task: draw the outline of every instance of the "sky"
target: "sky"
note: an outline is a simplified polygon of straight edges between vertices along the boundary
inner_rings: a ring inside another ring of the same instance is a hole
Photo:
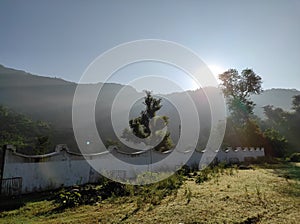
[[[147,1],[143,0],[109,1],[88,0],[84,1],[72,0],[42,0],[38,1],[0,0],[0,64],[13,68],[44,76],[59,77],[71,81],[78,82],[83,73],[91,62],[97,57],[106,51],[122,43],[142,39],[160,39],[176,42],[194,51],[212,70],[216,74],[231,68],[239,69],[252,68],[263,80],[263,88],[294,88],[300,90],[300,0],[253,0],[249,1],[233,0],[220,1],[214,0],[169,0],[161,1],[157,0]],[[194,87],[182,71],[174,71],[174,68],[165,68],[159,65],[152,65],[153,69],[152,73],[148,69],[150,64],[146,64],[143,69],[138,65],[138,69],[124,69],[114,81],[125,82],[125,75],[128,80],[129,72],[138,71],[142,74],[157,75],[165,73],[167,78],[182,83],[190,83],[182,88]],[[165,91],[173,91],[172,87]]]

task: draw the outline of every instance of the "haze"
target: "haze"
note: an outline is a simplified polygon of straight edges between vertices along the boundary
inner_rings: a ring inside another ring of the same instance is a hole
[[[242,69],[251,68],[263,78],[263,88],[291,88],[300,89],[300,41],[300,2],[296,0],[283,1],[279,0],[229,1],[90,1],[20,1],[2,0],[0,4],[0,64],[32,73],[46,76],[57,77],[77,82],[86,68],[94,59],[105,51],[121,43],[146,38],[170,40],[186,46],[198,54],[216,75],[223,70],[230,68]],[[169,79],[173,79],[174,75],[170,69],[162,70]],[[164,92],[174,92],[174,87],[165,87]],[[193,83],[183,89],[194,89]],[[118,82],[125,84],[125,79],[120,78]],[[123,76],[128,78],[132,73],[127,73]],[[159,74],[147,72],[151,75]],[[181,79],[186,82],[185,78]]]

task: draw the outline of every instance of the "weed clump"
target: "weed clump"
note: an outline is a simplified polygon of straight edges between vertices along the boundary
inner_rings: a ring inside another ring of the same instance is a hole
[[[56,195],[55,200],[58,204],[59,203],[61,208],[67,208],[74,207],[85,204],[94,204],[100,201],[108,198],[114,196],[124,196],[129,195],[129,193],[123,184],[118,183],[105,178],[104,177],[100,185],[95,185],[89,184],[82,186],[74,186],[69,188],[65,188],[61,189],[59,193]]]
[[[177,173],[159,182],[151,184],[139,186],[137,185],[128,185],[119,183],[106,178],[103,178],[99,184],[90,184],[82,186],[75,186],[61,189],[55,196],[55,201],[60,205],[58,206],[62,209],[74,207],[81,205],[88,204],[95,204],[109,198],[113,200],[114,199],[126,196],[134,197],[136,198],[138,207],[139,207],[144,203],[148,203],[151,205],[158,205],[163,198],[176,192],[178,188],[182,185],[183,181],[183,177]]]
[[[224,163],[220,163],[220,164],[213,166],[208,166],[198,172],[197,176],[195,177],[195,181],[197,184],[201,184],[202,183],[210,180],[213,179],[216,181],[214,182],[218,182],[219,177],[224,174],[232,176],[234,175],[234,172],[238,172],[238,168],[236,165],[230,166],[225,165]]]

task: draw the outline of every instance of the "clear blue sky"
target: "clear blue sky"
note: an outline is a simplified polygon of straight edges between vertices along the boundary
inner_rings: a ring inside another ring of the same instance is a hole
[[[41,75],[61,77],[67,80],[78,81],[82,73],[92,60],[105,51],[121,43],[146,38],[163,39],[177,42],[188,47],[193,50],[208,64],[226,69],[233,68],[240,70],[247,67],[251,68],[264,79],[263,88],[279,87],[300,89],[300,0],[253,0],[249,1],[231,0],[221,1],[211,0],[203,1],[199,0],[141,1],[117,1],[113,0],[101,1],[50,0],[32,1],[0,0],[0,64]]]

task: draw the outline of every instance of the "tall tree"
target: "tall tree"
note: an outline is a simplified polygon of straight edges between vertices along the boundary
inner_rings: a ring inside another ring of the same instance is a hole
[[[173,143],[170,137],[170,133],[162,131],[163,128],[167,126],[168,122],[168,117],[164,116],[156,116],[156,112],[160,110],[162,106],[161,103],[161,99],[153,97],[151,91],[145,91],[146,95],[143,103],[146,106],[146,110],[141,111],[140,116],[129,121],[129,125],[131,130],[125,129],[123,133],[122,137],[129,141],[132,141],[137,143],[144,142],[145,144],[156,145],[154,149],[158,151],[165,151],[169,150],[173,147]]]
[[[245,69],[239,74],[237,70],[233,69],[229,69],[229,70],[219,75],[219,79],[221,80],[221,87],[226,98],[228,103],[229,109],[231,113],[233,121],[236,125],[244,125],[248,121],[251,114],[253,114],[253,110],[255,105],[253,101],[249,98],[253,94],[258,94],[262,92],[261,82],[261,77],[255,73],[252,69]]]
[[[250,96],[253,94],[258,94],[262,92],[261,82],[261,77],[256,74],[252,69],[245,69],[240,73],[235,69],[229,69],[229,70],[219,75],[219,79],[222,81],[220,85],[225,96],[227,100],[228,107],[231,114],[227,120],[227,125],[223,143],[223,145],[238,146],[263,146],[265,141],[263,134],[261,130],[258,125],[256,118],[253,114],[253,110],[255,105]]]

